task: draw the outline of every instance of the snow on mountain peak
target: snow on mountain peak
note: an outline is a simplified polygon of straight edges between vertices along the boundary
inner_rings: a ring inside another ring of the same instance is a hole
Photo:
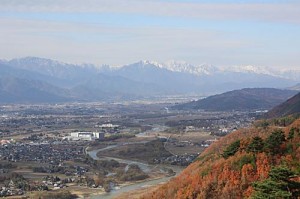
[[[170,60],[166,62],[162,63],[161,63],[154,61],[146,60],[142,60],[136,63],[140,67],[146,67],[149,65],[160,68],[175,72],[186,73],[192,74],[200,76],[201,75],[210,75],[218,71],[219,71],[218,68],[208,64],[204,64],[195,66],[185,61],[180,61]]]
[[[163,65],[161,63],[154,61],[147,60],[143,60],[139,62],[140,64],[144,66],[147,65],[153,65],[160,68],[163,68]]]
[[[164,63],[165,68],[169,70],[179,72],[190,73],[196,75],[201,75],[206,74],[204,75],[209,75],[219,70],[217,68],[213,66],[208,64],[204,64],[195,66],[184,61],[177,61],[171,60]]]
[[[300,70],[294,69],[293,70],[287,69],[278,70],[265,67],[250,65],[239,65],[224,67],[216,67],[210,64],[206,64],[194,65],[187,62],[183,61],[170,60],[163,63],[149,60],[142,60],[138,62],[130,65],[143,68],[151,66],[175,72],[197,75],[197,76],[208,75],[212,75],[216,73],[230,72],[241,73],[249,73],[254,74],[267,75],[284,78],[291,79],[299,81],[300,75]],[[98,72],[112,72],[117,70],[128,65],[116,67],[112,67],[107,65],[98,66],[91,64],[85,64],[77,65],[65,63],[58,61],[47,59],[35,57],[24,57],[26,58],[13,59],[8,61],[6,60],[0,60],[0,63],[5,64],[9,64],[22,69],[30,70],[39,72],[43,74],[50,74],[54,76],[59,76],[65,73],[71,73],[71,71],[80,70],[86,70]]]
[[[245,65],[241,66],[234,66],[228,67],[225,69],[222,70],[226,71],[242,73],[253,73],[258,74],[273,75],[273,76],[275,75],[271,70],[266,67],[262,67],[250,65]]]

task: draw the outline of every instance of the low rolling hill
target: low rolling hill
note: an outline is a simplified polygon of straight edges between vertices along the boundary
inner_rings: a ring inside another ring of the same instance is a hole
[[[298,94],[289,99],[285,102],[275,107],[266,114],[266,117],[269,118],[273,118],[286,116],[296,114],[300,114],[300,93],[298,93]]]
[[[0,77],[0,95],[1,103],[49,103],[64,102],[72,100],[69,96],[67,91],[63,89],[53,86],[47,83],[36,80],[30,80],[22,79],[14,77]]]
[[[204,99],[174,106],[175,109],[201,109],[211,111],[221,111],[242,110],[251,110],[266,109],[270,109],[283,102],[297,93],[297,91],[291,90],[284,90],[272,88],[246,88],[244,89],[231,91],[216,95],[211,96]]]

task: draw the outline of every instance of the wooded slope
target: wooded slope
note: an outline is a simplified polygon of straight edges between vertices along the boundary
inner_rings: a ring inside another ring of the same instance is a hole
[[[209,199],[220,198],[224,199],[235,198],[252,198],[256,199],[261,198],[296,198],[300,197],[300,179],[299,175],[300,169],[300,120],[297,120],[287,127],[266,127],[259,124],[255,127],[247,129],[242,129],[232,133],[213,144],[202,153],[197,160],[188,167],[178,176],[152,193],[147,194],[142,198],[194,198]]]

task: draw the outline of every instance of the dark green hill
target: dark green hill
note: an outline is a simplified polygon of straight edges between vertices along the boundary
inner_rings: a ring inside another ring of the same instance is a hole
[[[175,106],[174,109],[201,109],[211,111],[220,111],[241,110],[251,110],[266,109],[270,109],[283,102],[289,98],[297,93],[297,91],[276,89],[274,88],[244,88],[246,89],[236,90],[208,97],[207,98],[192,102]]]
[[[269,118],[273,118],[286,116],[294,114],[300,114],[300,93],[298,93],[298,94],[289,99],[285,102],[275,107],[266,114],[266,117]]]

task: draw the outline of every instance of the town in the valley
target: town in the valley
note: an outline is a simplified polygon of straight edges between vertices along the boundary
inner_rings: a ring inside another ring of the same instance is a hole
[[[84,103],[62,104],[24,105],[1,105],[0,110],[0,196],[38,197],[44,194],[70,195],[76,197],[91,196],[95,198],[120,193],[126,187],[125,191],[130,191],[130,186],[137,186],[142,183],[149,184],[153,181],[169,179],[195,160],[205,148],[225,135],[237,129],[249,126],[261,112],[216,112],[194,111],[181,111],[172,109],[173,104],[165,102],[157,103],[134,102],[130,103]]]

